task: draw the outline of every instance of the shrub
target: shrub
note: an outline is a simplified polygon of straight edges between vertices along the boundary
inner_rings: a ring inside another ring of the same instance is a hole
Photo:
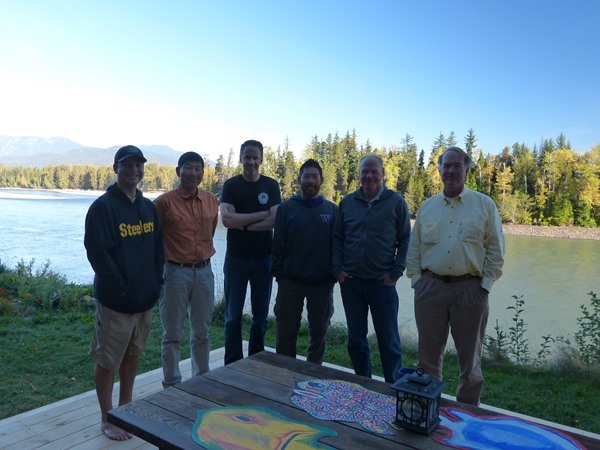
[[[579,329],[575,334],[575,339],[582,362],[589,366],[600,365],[600,300],[594,292],[589,293],[591,305],[590,309],[585,305],[580,306],[583,315],[578,318]]]
[[[14,306],[10,300],[6,298],[2,297],[0,297],[0,316],[4,315],[8,315],[12,313]]]
[[[87,303],[80,300],[92,294],[92,287],[74,284],[67,281],[66,277],[51,270],[49,262],[44,263],[40,269],[34,271],[35,260],[25,263],[22,259],[13,270],[8,269],[0,273],[0,287],[11,294],[12,303],[16,308],[17,312],[28,310],[53,310],[57,309],[70,310],[88,309]]]
[[[529,341],[526,336],[527,326],[522,316],[525,309],[525,302],[522,296],[512,296],[516,303],[506,309],[515,311],[512,318],[513,325],[505,332],[496,320],[495,337],[486,335],[484,339],[484,349],[486,358],[496,363],[505,363],[511,361],[519,365],[551,366],[570,371],[585,371],[596,372],[600,365],[600,300],[594,292],[589,293],[591,305],[581,305],[582,316],[577,319],[579,328],[575,335],[576,348],[569,339],[563,336],[553,336],[549,334],[542,337],[539,349],[533,360],[529,347]],[[553,360],[548,359],[553,352],[555,356]]]
[[[509,327],[508,337],[509,341],[507,348],[508,354],[512,356],[517,364],[527,364],[530,359],[529,345],[528,340],[525,336],[526,329],[526,325],[522,317],[525,302],[522,295],[520,296],[513,295],[512,298],[515,299],[515,305],[507,307],[508,310],[513,310],[514,314],[512,320],[514,323],[512,327]]]

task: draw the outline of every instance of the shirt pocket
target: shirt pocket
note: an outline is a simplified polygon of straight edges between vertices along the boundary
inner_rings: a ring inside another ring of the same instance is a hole
[[[466,242],[479,242],[483,240],[483,227],[481,223],[477,221],[472,220],[470,221],[465,221],[460,224],[459,234],[461,241]]]
[[[436,245],[439,241],[439,236],[440,232],[438,223],[425,223],[422,225],[421,236],[421,240],[422,244],[427,245]]]

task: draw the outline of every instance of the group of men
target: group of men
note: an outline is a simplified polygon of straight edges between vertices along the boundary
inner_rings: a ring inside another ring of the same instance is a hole
[[[214,277],[210,259],[215,253],[213,242],[219,214],[227,232],[227,249],[223,268],[225,304],[225,365],[242,358],[242,314],[249,284],[252,318],[247,348],[250,355],[264,350],[273,276],[278,284],[275,306],[277,353],[296,357],[296,344],[306,298],[309,339],[307,361],[322,364],[327,332],[333,312],[333,288],[339,282],[348,331],[348,352],[356,374],[371,377],[372,373],[368,334],[368,316],[370,311],[386,382],[392,383],[402,365],[402,350],[398,326],[399,297],[395,285],[404,272],[411,278],[418,335],[419,367],[441,380],[443,355],[450,331],[457,350],[461,371],[456,400],[478,405],[483,384],[480,364],[483,339],[488,316],[488,292],[501,274],[505,246],[498,211],[490,198],[464,187],[471,160],[461,148],[451,147],[439,157],[438,166],[444,186],[443,191],[422,203],[411,234],[409,210],[403,197],[385,186],[384,161],[376,154],[364,155],[359,164],[360,187],[335,205],[319,193],[324,179],[320,164],[311,158],[302,164],[298,178],[300,193],[282,203],[277,181],[260,173],[264,146],[254,139],[243,143],[240,150],[242,173],[224,182],[219,205],[216,195],[198,188],[204,175],[204,160],[195,152],[182,153],[176,168],[180,186],[150,201],[136,188],[144,176],[145,157],[136,146],[121,147],[115,155],[113,169],[118,179],[90,208],[86,218],[85,247],[95,273],[96,323],[90,352],[96,359],[94,378],[102,416],[101,428],[106,436],[117,441],[131,438],[130,434],[107,422],[107,413],[112,407],[112,392],[115,370],[120,376],[120,405],[130,402],[139,359],[150,331],[152,308],[158,299],[163,333],[162,344],[163,386],[172,386],[182,381],[179,364],[185,317],[189,316],[192,376],[209,371],[209,331],[214,305]]]

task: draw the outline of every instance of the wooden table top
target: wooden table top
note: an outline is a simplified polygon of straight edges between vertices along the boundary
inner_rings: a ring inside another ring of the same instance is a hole
[[[161,448],[170,449],[197,449],[201,448],[192,438],[192,428],[196,420],[198,410],[223,406],[258,406],[275,411],[289,419],[328,428],[336,432],[338,436],[328,436],[320,438],[319,442],[337,449],[449,449],[430,437],[399,429],[394,435],[382,435],[369,432],[356,423],[318,420],[289,401],[294,382],[315,379],[328,379],[354,382],[369,390],[395,397],[395,392],[385,383],[338,370],[267,352],[262,352],[194,378],[177,385],[115,409],[108,413],[108,421]],[[480,416],[494,417],[497,413],[442,399],[442,406],[455,406]],[[572,435],[581,443],[598,445],[597,441],[578,435]],[[444,434],[448,431],[439,427],[433,434]]]

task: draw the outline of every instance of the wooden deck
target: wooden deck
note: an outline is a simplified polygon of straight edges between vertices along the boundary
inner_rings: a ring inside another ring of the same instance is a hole
[[[122,450],[129,449],[153,449],[157,448],[136,437],[127,441],[111,441],[104,436],[100,429],[100,413],[95,391],[91,391],[46,406],[11,417],[0,421],[0,449],[6,450],[11,449],[19,450],[32,449],[79,449],[83,450],[106,449]],[[162,368],[139,375],[136,379],[134,391],[134,400],[162,390]],[[498,409],[482,404],[487,409],[520,417],[542,424],[565,430],[570,430],[600,440],[600,435],[583,431]],[[214,369],[223,365],[224,348],[211,351],[210,368]],[[189,359],[182,362],[180,366],[184,380],[190,377],[191,363]],[[348,369],[326,363],[325,365],[349,372],[352,372]],[[115,383],[114,401],[117,405],[118,383]],[[245,352],[248,347],[245,342]]]
[[[30,411],[0,421],[0,449],[7,450],[44,449],[79,449],[84,450],[107,449],[123,450],[136,449],[154,449],[158,448],[136,437],[127,441],[111,441],[104,436],[100,428],[100,412],[95,391],[91,391]],[[133,399],[140,398],[163,389],[162,384],[162,368],[136,376]],[[224,348],[211,351],[210,368],[214,369],[223,365]],[[192,362],[188,359],[179,363],[184,380],[190,377]],[[118,398],[119,384],[115,383],[113,394],[113,401],[117,406]]]

